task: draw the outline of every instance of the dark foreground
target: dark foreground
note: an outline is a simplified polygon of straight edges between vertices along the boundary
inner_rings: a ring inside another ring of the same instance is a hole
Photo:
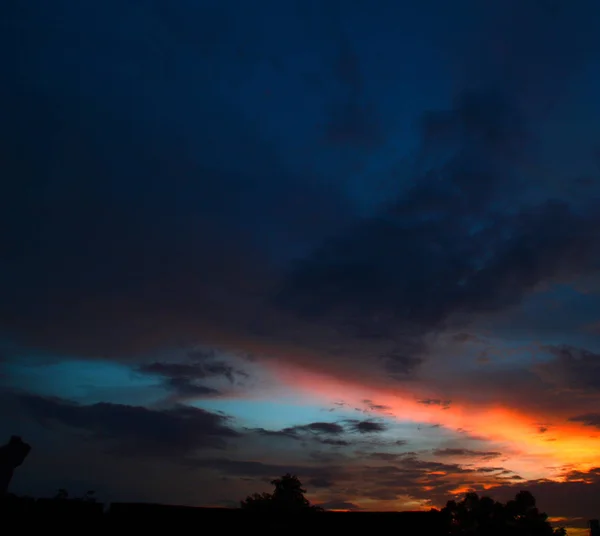
[[[318,534],[366,533],[370,531],[384,531],[400,535],[425,534],[442,535],[444,531],[439,512],[409,512],[387,513],[365,512],[312,512],[304,514],[257,514],[238,509],[214,508],[199,508],[137,503],[114,503],[107,507],[102,504],[90,502],[60,501],[52,499],[24,500],[3,501],[0,513],[3,523],[8,523],[15,532],[32,527],[90,534],[103,532],[107,530],[150,529],[154,528],[191,531],[203,534],[217,534],[221,532],[241,531],[249,533],[280,530],[287,534],[308,534],[312,531]]]

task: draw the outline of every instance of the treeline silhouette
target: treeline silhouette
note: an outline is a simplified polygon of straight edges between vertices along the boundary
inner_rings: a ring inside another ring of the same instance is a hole
[[[300,480],[295,475],[287,474],[271,482],[275,490],[271,493],[253,494],[240,502],[240,508],[201,508],[140,503],[112,503],[108,507],[97,501],[92,490],[81,497],[71,498],[65,489],[60,489],[54,497],[37,499],[6,494],[1,502],[0,518],[23,528],[32,524],[84,530],[90,532],[122,527],[131,522],[138,526],[151,527],[157,524],[168,526],[199,525],[214,526],[222,530],[282,530],[289,534],[303,533],[310,530],[323,531],[346,531],[389,530],[396,534],[426,534],[451,536],[565,536],[565,528],[552,528],[546,514],[539,511],[532,493],[520,491],[513,500],[503,503],[468,492],[461,501],[449,501],[443,509],[418,512],[350,512],[328,511],[310,503]]]
[[[32,447],[14,435],[6,446],[0,447],[0,527],[11,527],[14,531],[29,528],[58,528],[63,531],[68,528],[91,533],[122,528],[129,523],[135,523],[136,528],[200,526],[213,527],[208,532],[237,530],[252,531],[256,530],[283,531],[287,534],[303,534],[310,529],[321,533],[332,531],[388,531],[398,534],[429,534],[442,536],[563,536],[567,533],[563,527],[553,528],[546,513],[540,512],[532,494],[527,491],[518,492],[513,500],[503,503],[468,492],[462,501],[450,501],[440,510],[413,512],[399,512],[327,511],[317,505],[312,505],[305,496],[306,490],[297,476],[289,473],[272,481],[273,493],[254,493],[240,502],[240,508],[202,508],[140,503],[112,503],[107,507],[97,501],[93,490],[80,497],[70,497],[66,489],[59,489],[53,498],[20,497],[6,492],[15,469],[23,463]]]

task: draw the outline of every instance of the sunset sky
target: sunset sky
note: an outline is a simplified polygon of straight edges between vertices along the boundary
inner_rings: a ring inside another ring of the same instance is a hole
[[[471,488],[502,501],[527,488],[555,520],[577,527],[600,514],[600,36],[600,2],[537,0],[302,1],[156,0],[33,0],[0,5],[0,98],[0,443],[17,433],[34,447],[12,482],[13,492],[47,496],[64,487],[76,496],[92,488],[103,502],[123,500],[231,506],[253,491],[270,491],[269,480],[290,470],[301,478],[312,502],[339,509],[394,510],[435,508]]]

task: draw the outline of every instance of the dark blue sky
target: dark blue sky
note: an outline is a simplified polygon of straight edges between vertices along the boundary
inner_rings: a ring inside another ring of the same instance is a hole
[[[495,485],[501,495],[520,483],[502,476],[482,483],[477,453],[496,452],[503,466],[559,506],[558,484],[548,493],[539,478],[576,480],[580,471],[600,486],[591,453],[597,451],[600,416],[600,215],[600,104],[600,6],[591,0],[563,3],[550,1],[296,2],[122,1],[86,2],[7,2],[0,6],[2,63],[0,152],[0,322],[3,398],[11,416],[1,433],[20,431],[66,456],[63,442],[96,459],[98,470],[50,466],[42,454],[21,471],[20,490],[39,493],[65,480],[102,489],[108,495],[192,503],[233,501],[289,465],[316,482],[317,500],[388,509],[438,504],[462,486]],[[407,456],[428,471],[446,455],[448,482],[435,482],[435,494],[421,478],[394,487],[374,474],[363,489],[347,487],[367,460],[393,460],[400,476]],[[127,464],[132,451],[145,453],[126,492],[109,464]],[[304,446],[283,457],[265,437]],[[193,479],[220,481],[216,495],[194,488]],[[540,437],[540,428],[556,431],[552,443]],[[338,469],[319,476],[327,457]],[[150,487],[145,463],[157,473]],[[551,470],[538,471],[540,458]]]

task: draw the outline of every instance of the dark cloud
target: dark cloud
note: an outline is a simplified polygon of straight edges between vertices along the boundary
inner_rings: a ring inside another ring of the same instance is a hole
[[[330,483],[332,475],[340,472],[340,468],[336,466],[323,467],[307,465],[290,465],[266,463],[254,461],[238,460],[227,458],[209,458],[201,460],[195,460],[190,462],[193,467],[202,467],[216,471],[227,475],[246,476],[267,479],[275,478],[289,472],[293,474],[300,475],[308,481],[317,479],[322,483],[326,481]]]
[[[506,470],[502,467],[481,467],[476,469],[477,472],[486,473],[501,473],[505,471]]]
[[[315,422],[304,425],[299,425],[285,428],[281,430],[269,430],[261,428],[252,430],[260,435],[267,437],[300,440],[311,440],[321,444],[336,447],[350,446],[350,442],[335,436],[339,436],[346,432],[343,426],[337,423],[321,422]]]
[[[440,457],[464,457],[477,458],[490,459],[499,457],[503,456],[501,452],[489,451],[477,451],[464,448],[446,448],[442,449],[435,449],[433,452],[434,455]]]
[[[330,143],[334,145],[371,149],[383,143],[384,137],[380,123],[375,111],[369,105],[361,104],[355,101],[337,104],[332,112],[331,120],[326,129],[326,140]]]
[[[562,346],[548,346],[544,348],[556,358],[554,360],[538,365],[537,370],[541,372],[545,378],[547,378],[553,383],[570,390],[579,390],[594,393],[600,393],[600,354],[589,351],[585,349],[572,347],[564,345]]]
[[[344,428],[339,424],[335,423],[323,422],[317,422],[299,427],[295,429],[309,431],[318,434],[338,435],[344,432]]]
[[[417,402],[424,405],[428,405],[441,406],[444,408],[448,408],[451,404],[452,400],[432,399],[421,399]]]
[[[308,31],[287,49],[277,32],[293,34],[292,26],[270,24],[272,17],[184,0],[171,7],[110,0],[83,7],[74,2],[33,0],[26,8],[14,1],[0,7],[3,72],[0,119],[0,337],[37,352],[69,357],[122,359],[193,347],[199,343],[269,356],[364,382],[393,381],[429,409],[500,401],[511,410],[548,414],[598,428],[599,353],[569,346],[547,347],[551,360],[512,366],[494,368],[491,344],[476,331],[480,324],[504,314],[516,338],[515,308],[554,285],[597,274],[600,263],[598,181],[571,176],[596,134],[574,124],[595,118],[573,81],[598,48],[598,1],[552,3],[524,0],[493,2],[428,2],[423,26],[433,27],[438,49],[413,53],[410,42],[370,38],[362,28],[377,9],[376,25],[396,26],[399,14],[386,2],[346,20],[355,6],[324,6],[327,47]],[[395,501],[401,496],[440,502],[465,482],[481,489],[500,483],[512,494],[518,476],[503,468],[476,468],[424,459],[413,453],[384,452],[387,426],[375,420],[319,422],[239,434],[225,416],[185,406],[154,409],[103,402],[90,405],[26,395],[19,400],[28,413],[57,432],[65,428],[114,447],[113,452],[184,459],[203,476],[214,473],[231,480],[272,478],[292,469],[322,491],[343,482],[347,497]],[[138,373],[158,376],[176,400],[220,396],[238,384],[245,374],[207,346],[191,352],[187,363],[153,361],[140,366]],[[523,481],[568,516],[592,507],[591,490],[598,494],[598,472],[571,473],[566,482]],[[279,464],[279,452],[251,460],[194,457],[198,449],[227,447],[229,440],[258,441],[259,437],[291,439],[311,463]],[[443,359],[430,349],[447,329],[453,348],[469,353],[474,343],[485,342],[486,372],[463,368],[465,357]],[[405,67],[433,72],[431,56],[441,56],[449,80],[426,79],[432,93],[419,102],[406,91]],[[432,454],[462,461],[496,459],[496,451],[446,447]],[[374,204],[373,173],[383,175],[393,194]],[[416,122],[418,140],[411,139],[403,126],[430,104],[440,109],[423,113]],[[307,60],[321,87],[305,88],[302,62]],[[365,443],[364,464],[347,454],[352,443]],[[388,411],[384,405],[364,400],[368,412]],[[454,100],[437,87],[447,83],[457,89]],[[563,99],[579,102],[552,115]],[[586,294],[596,310],[597,290]],[[392,132],[387,121],[402,116]],[[430,41],[417,26],[418,41]],[[390,85],[388,99],[378,87]],[[526,422],[545,423],[537,414]]]
[[[332,481],[325,478],[320,478],[316,477],[318,478],[312,478],[308,481],[308,485],[309,485],[315,488],[328,488],[333,487],[334,483]]]
[[[325,126],[325,141],[334,146],[345,148],[364,150],[374,149],[384,143],[386,136],[381,118],[375,106],[365,91],[364,77],[357,52],[342,27],[341,12],[335,16],[340,37],[337,44],[338,52],[333,63],[332,75],[341,89],[336,93],[330,108],[328,119]]]
[[[589,413],[580,415],[569,418],[569,421],[573,422],[577,422],[587,426],[595,427],[600,429],[600,413]]]
[[[144,374],[156,375],[162,378],[164,386],[173,393],[174,400],[185,400],[190,398],[213,397],[221,395],[222,390],[198,382],[200,380],[206,380],[224,378],[233,385],[237,378],[248,378],[248,373],[236,369],[232,366],[222,362],[208,362],[204,360],[199,363],[153,362],[139,366],[137,370]]]
[[[174,392],[176,399],[180,399],[183,400],[189,398],[210,397],[214,397],[221,394],[219,390],[206,386],[197,384],[185,378],[179,377],[173,377],[165,380],[165,386]]]
[[[348,495],[354,494],[370,499],[393,500],[401,496],[413,497],[420,500],[437,499],[443,504],[448,497],[448,492],[457,485],[456,479],[475,473],[456,464],[448,464],[422,460],[413,455],[396,459],[391,464],[389,460],[370,458],[375,462],[387,462],[387,465],[345,465],[335,462],[335,458],[315,458],[321,465],[308,464],[288,467],[260,462],[237,460],[226,458],[214,458],[193,461],[193,465],[209,468],[223,474],[235,476],[244,476],[267,480],[288,471],[298,474],[315,488],[329,489],[333,492],[342,485]],[[437,491],[435,498],[426,488],[435,485]],[[487,478],[481,475],[480,479]]]
[[[468,57],[477,57],[477,67],[465,74],[469,77],[450,109],[425,113],[420,124],[422,135],[410,187],[379,214],[363,219],[327,241],[291,269],[278,301],[284,307],[313,319],[328,320],[355,337],[384,339],[397,342],[397,351],[384,361],[389,372],[401,375],[414,374],[425,352],[425,336],[443,330],[451,317],[461,317],[466,325],[473,316],[503,310],[520,303],[537,286],[546,281],[569,280],[579,274],[595,272],[600,254],[600,240],[594,230],[599,223],[596,210],[559,197],[549,177],[546,190],[536,180],[537,151],[535,129],[540,118],[531,111],[531,87],[557,95],[565,92],[564,85],[552,83],[559,72],[563,82],[588,55],[587,46],[596,38],[581,13],[595,9],[588,1],[582,9],[565,9],[564,17],[550,16],[529,2],[523,5],[511,2],[509,7],[480,8],[494,29]],[[581,24],[582,32],[549,63],[546,50],[555,50],[556,44],[550,36],[561,33],[563,26]],[[499,28],[516,37],[507,42]],[[537,69],[528,68],[535,57]]]
[[[21,395],[18,400],[28,414],[35,419],[48,426],[61,425],[90,434],[91,437],[107,442],[120,452],[135,456],[161,456],[175,459],[194,455],[197,450],[205,448],[226,448],[228,439],[238,438],[240,434],[231,427],[226,417],[195,408],[183,406],[162,410],[153,410],[141,407],[107,403],[99,403],[91,405],[79,405],[65,400],[29,395]]]
[[[403,455],[403,454],[392,453],[386,452],[372,452],[367,455],[367,457],[372,459],[385,461],[389,462],[397,460],[399,457]]]
[[[339,447],[345,446],[349,446],[351,442],[339,436],[348,433],[368,434],[384,432],[388,429],[384,423],[368,420],[346,420],[341,424],[337,422],[317,422],[285,428],[281,430],[268,430],[261,428],[253,430],[261,436],[288,438],[298,440],[313,439],[322,444]],[[405,441],[397,441],[396,445],[404,445]]]
[[[387,366],[392,372],[404,374],[412,372],[418,364],[423,345],[421,336],[443,327],[444,322],[452,313],[475,314],[504,309],[519,302],[536,285],[548,279],[566,277],[574,273],[592,270],[598,257],[600,241],[592,230],[596,225],[594,216],[579,214],[565,202],[551,201],[525,208],[511,216],[483,215],[478,212],[490,201],[490,179],[479,177],[464,178],[464,173],[456,170],[457,181],[474,181],[456,186],[461,193],[440,192],[429,186],[418,189],[398,210],[366,222],[327,244],[295,268],[284,292],[286,305],[314,318],[343,317],[368,328],[379,323],[382,314],[396,319],[385,324],[380,336],[405,341],[408,349],[387,358]],[[423,203],[430,204],[437,195],[436,207],[427,209]],[[436,211],[437,215],[422,219],[428,210]],[[460,203],[468,205],[459,210]],[[424,213],[419,214],[419,203]]]
[[[318,440],[323,444],[338,447],[349,446],[351,443],[348,441],[340,439],[322,438]]]
[[[225,377],[230,383],[234,383],[234,376],[249,377],[244,371],[236,370],[232,366],[222,362],[194,364],[155,362],[141,365],[138,370],[143,373],[152,374],[174,378],[201,379],[212,377]]]
[[[19,49],[19,62],[8,61],[1,97],[12,105],[3,110],[0,137],[4,150],[0,172],[5,179],[0,212],[1,243],[3,252],[0,321],[3,333],[24,344],[89,355],[120,355],[158,346],[198,343],[199,332],[212,333],[216,326],[251,323],[246,308],[271,286],[272,265],[322,234],[323,225],[333,230],[344,218],[346,202],[337,187],[287,169],[280,155],[222,94],[213,69],[227,57],[201,57],[198,42],[170,29],[197,19],[200,27],[210,26],[222,45],[235,29],[222,20],[226,14],[191,6],[159,9],[152,2],[136,10],[110,1],[83,13],[79,7],[62,2],[60,25],[42,1],[30,10],[16,10],[7,16],[2,37],[3,49]],[[166,77],[156,51],[165,53],[174,71]],[[100,35],[92,19],[109,32]]]
[[[334,500],[323,503],[319,503],[321,504],[317,505],[326,510],[342,510],[357,511],[362,509],[359,506],[351,502],[340,500]]]
[[[300,439],[300,437],[293,428],[286,429],[282,430],[270,430],[262,428],[258,428],[256,429],[252,429],[251,431],[261,436],[277,438],[287,438],[296,440]]]
[[[463,332],[462,332],[454,335],[453,335],[452,339],[456,342],[460,343],[475,342],[479,342],[481,339],[475,335],[469,333]]]
[[[378,433],[386,431],[387,427],[384,423],[368,420],[358,421],[360,420],[352,420],[348,422],[351,430],[358,433],[363,434]]]

